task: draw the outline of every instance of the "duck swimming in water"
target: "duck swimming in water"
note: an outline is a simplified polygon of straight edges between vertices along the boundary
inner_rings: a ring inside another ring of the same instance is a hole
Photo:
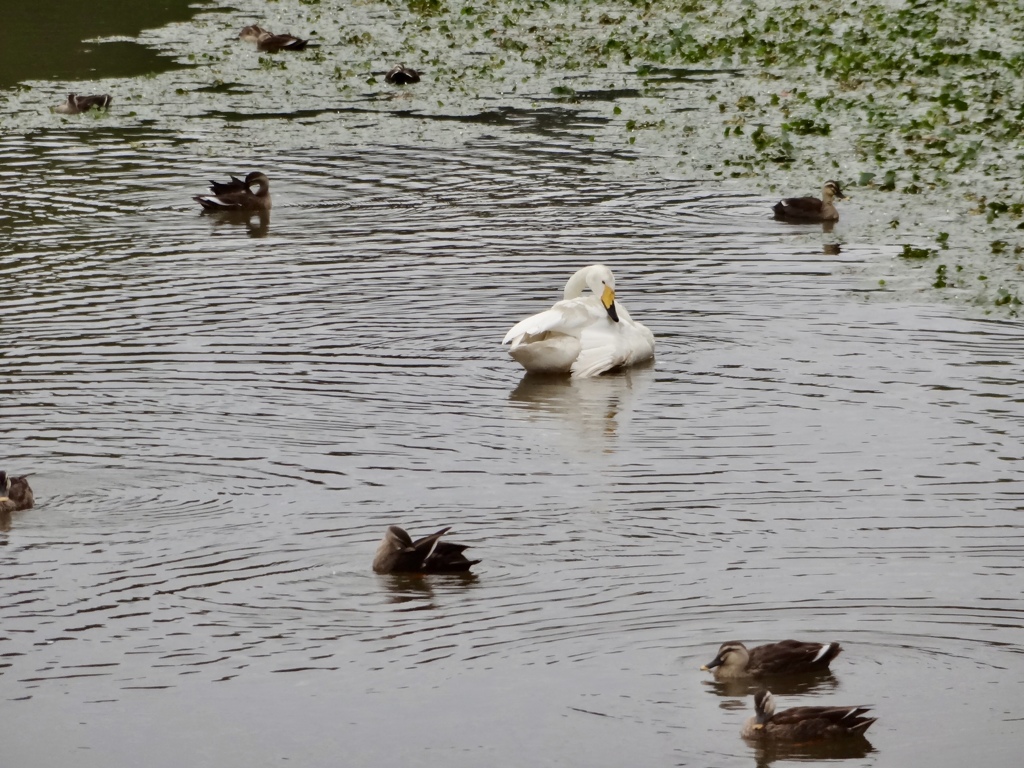
[[[385,75],[385,81],[391,84],[402,85],[416,83],[420,81],[420,74],[414,69],[407,67],[403,64],[399,64],[390,69]]]
[[[784,199],[772,206],[775,218],[792,221],[823,222],[839,220],[839,213],[833,203],[833,199],[846,199],[837,181],[829,180],[823,186],[821,199],[810,196]]]
[[[232,175],[229,182],[211,182],[211,189],[214,194],[192,197],[207,211],[269,211],[271,207],[269,180],[264,173],[257,171],[248,174],[244,181]],[[255,193],[250,188],[254,184],[258,187]]]
[[[26,476],[13,477],[8,475],[6,471],[0,471],[0,512],[10,512],[28,509],[34,507],[34,495]]]
[[[53,109],[54,112],[62,114],[79,114],[94,108],[98,110],[107,110],[113,98],[109,94],[82,96],[71,93],[69,93],[66,101]]]
[[[481,560],[469,560],[462,554],[469,546],[440,541],[440,539],[451,527],[445,527],[435,533],[413,541],[407,532],[397,525],[392,525],[387,530],[376,552],[372,567],[375,572],[383,574],[401,572],[424,573],[454,573],[467,571]]]
[[[289,34],[282,34],[276,35],[257,25],[250,25],[243,28],[239,34],[239,38],[248,42],[255,42],[258,51],[274,53],[281,51],[300,51],[305,49],[309,43],[309,39],[302,39]]]
[[[706,671],[712,671],[716,679],[734,679],[738,678],[801,674],[827,671],[831,662],[843,649],[838,643],[816,643],[793,640],[787,640],[776,643],[758,646],[749,650],[742,642],[732,641],[721,644],[715,659],[700,668]]]
[[[742,737],[750,739],[771,739],[781,741],[806,742],[857,737],[863,737],[865,731],[878,719],[864,716],[870,713],[870,706],[813,706],[792,708],[776,713],[773,694],[765,690],[754,694],[755,715],[746,722],[741,732]]]

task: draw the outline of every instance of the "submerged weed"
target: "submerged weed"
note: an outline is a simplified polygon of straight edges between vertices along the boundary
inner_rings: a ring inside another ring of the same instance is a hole
[[[927,259],[937,254],[937,250],[926,248],[918,248],[908,244],[904,244],[900,256],[905,259]]]

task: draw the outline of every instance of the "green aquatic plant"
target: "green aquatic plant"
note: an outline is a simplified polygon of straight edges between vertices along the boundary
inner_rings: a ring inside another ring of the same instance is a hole
[[[445,3],[441,0],[408,0],[405,4],[410,12],[421,16],[434,17],[450,13],[450,11]]]
[[[938,252],[933,249],[925,248],[918,248],[908,244],[904,244],[902,247],[902,251],[899,255],[905,259],[927,259],[933,257]]]
[[[997,290],[997,297],[994,301],[995,306],[1019,306],[1023,303],[1017,296],[1016,294],[1010,292],[1008,289],[1002,287]]]
[[[668,168],[691,180],[744,179],[732,186],[748,191],[809,190],[831,177],[853,187],[855,216],[842,215],[842,237],[891,247],[905,225],[920,231],[949,230],[966,265],[965,291],[998,284],[1019,295],[1018,248],[1024,247],[1024,206],[1018,182],[1024,175],[1020,136],[1024,135],[1024,18],[1019,3],[975,0],[676,0],[364,0],[358,2],[277,0],[274,11],[309,30],[315,23],[321,48],[302,56],[259,57],[259,84],[288,95],[295,106],[328,81],[332,92],[357,99],[379,89],[377,78],[367,76],[401,60],[430,72],[421,86],[375,100],[372,109],[389,110],[415,103],[416,119],[424,124],[492,110],[537,110],[557,100],[566,118],[558,128],[567,142],[578,141],[599,152],[617,153],[624,142],[637,146],[628,156],[632,173],[652,174]],[[231,68],[252,69],[251,49],[240,46],[192,47],[175,42],[172,53],[210,71],[199,82],[241,82]],[[895,261],[914,276],[918,289],[931,283],[909,258]],[[218,29],[224,18],[209,14],[210,29]],[[991,303],[992,289],[976,297]]]
[[[283,57],[265,56],[260,56],[258,62],[261,69],[266,70],[283,70],[287,69],[287,65]]]

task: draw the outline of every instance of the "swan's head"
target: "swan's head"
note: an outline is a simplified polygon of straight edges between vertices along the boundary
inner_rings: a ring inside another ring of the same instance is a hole
[[[615,322],[619,320],[615,305],[615,282],[614,277],[610,269],[603,265],[592,265],[584,270],[587,285],[594,294],[600,298],[602,304],[611,320]]]

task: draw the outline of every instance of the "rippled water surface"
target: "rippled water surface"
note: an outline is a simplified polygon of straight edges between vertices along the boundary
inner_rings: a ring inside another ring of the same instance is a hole
[[[842,758],[859,765],[1016,765],[1022,731],[1024,495],[1024,326],[954,315],[949,308],[891,302],[861,275],[864,265],[893,255],[844,235],[770,221],[767,200],[696,183],[624,172],[629,158],[574,142],[579,116],[552,105],[494,123],[476,117],[429,129],[428,140],[345,142],[345,114],[329,129],[272,118],[244,120],[225,138],[220,120],[205,113],[169,126],[86,116],[0,136],[3,469],[31,475],[38,506],[0,519],[0,741],[5,765],[269,765],[743,765]],[[791,637],[842,642],[832,675],[775,689],[780,704],[873,704],[879,718],[866,743],[838,753],[757,751],[737,735],[751,708],[749,686],[714,686],[699,668],[724,640],[771,641]],[[614,268],[620,301],[658,337],[654,365],[585,382],[526,378],[499,343],[510,324],[552,303],[575,268],[600,261]],[[445,525],[484,562],[467,577],[377,577],[368,568],[378,539],[391,522],[423,534]],[[207,181],[258,167],[270,175],[275,203],[269,222],[202,217],[190,199]],[[384,109],[369,119],[394,134],[415,120]]]

